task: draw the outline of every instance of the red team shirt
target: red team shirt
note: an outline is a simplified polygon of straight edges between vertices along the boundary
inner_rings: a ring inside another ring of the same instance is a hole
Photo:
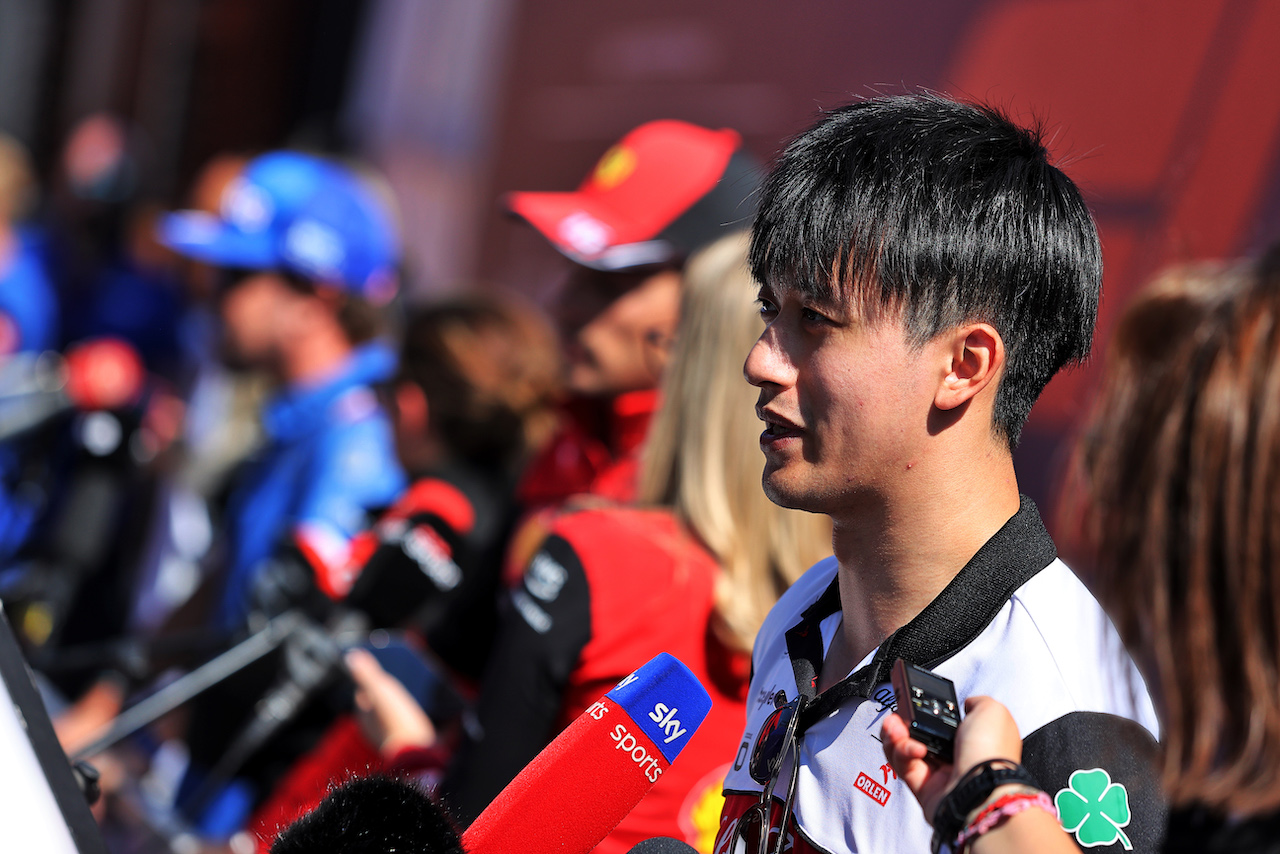
[[[710,692],[714,706],[702,726],[648,795],[597,849],[602,854],[623,854],[640,841],[659,835],[683,839],[701,851],[709,851],[717,828],[725,775],[732,763],[745,710],[748,657],[728,650],[711,630],[715,586],[720,570],[715,560],[668,512],[614,507],[561,516],[512,595],[509,618],[500,632],[481,696],[479,721],[483,735],[463,758],[462,771],[445,790],[466,817],[478,811],[565,726],[633,670],[660,652],[669,652],[687,665]]]

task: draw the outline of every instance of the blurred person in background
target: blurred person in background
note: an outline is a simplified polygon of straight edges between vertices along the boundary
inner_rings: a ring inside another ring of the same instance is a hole
[[[228,630],[243,626],[254,577],[277,549],[296,547],[324,568],[345,564],[350,538],[366,526],[369,510],[389,504],[404,487],[403,473],[395,457],[391,426],[373,388],[394,375],[396,356],[378,340],[382,323],[380,309],[394,293],[399,244],[392,216],[349,170],[321,158],[293,152],[276,152],[256,157],[223,193],[219,217],[195,210],[171,214],[161,222],[161,240],[174,251],[217,267],[222,275],[217,297],[222,328],[223,356],[230,365],[264,370],[279,388],[262,413],[267,443],[235,479],[227,513],[230,566],[217,607],[217,621]]]
[[[280,150],[254,158],[222,194],[218,215],[192,210],[169,215],[160,222],[161,242],[184,256],[216,266],[221,274],[217,297],[227,363],[266,371],[279,387],[261,413],[266,442],[233,477],[222,529],[226,569],[212,580],[211,625],[226,633],[243,632],[255,610],[254,585],[273,561],[296,561],[327,575],[348,562],[351,538],[369,524],[371,511],[391,504],[406,484],[395,453],[392,428],[373,388],[394,376],[396,357],[379,339],[382,308],[395,292],[399,245],[393,215],[353,172],[331,161],[301,153]],[[272,672],[246,672],[210,692],[194,710],[190,741],[193,772],[187,774],[182,797],[205,802],[192,807],[198,827],[212,836],[225,836],[242,825],[258,793],[251,773],[213,795],[199,780],[255,711],[244,700],[271,685]]]
[[[1080,441],[1064,493],[1064,522],[1080,536],[1091,568],[1090,577],[1152,688],[1162,727],[1162,782],[1171,807],[1162,852],[1280,852],[1280,646],[1276,619],[1280,610],[1280,269],[1280,247],[1261,263],[1206,263],[1171,269],[1152,282],[1124,312],[1111,345],[1102,391]],[[977,698],[958,731],[955,764],[927,764],[899,720],[885,723],[886,754],[930,816],[943,801],[963,809],[961,831],[995,800],[1020,793],[997,787],[959,805],[954,784],[984,762],[1018,762],[1024,747],[1017,727],[997,699]],[[1103,779],[1080,779],[1067,789],[1047,791],[1060,821],[1041,808],[1001,817],[970,846],[973,852],[1063,852],[1103,845],[1126,834],[1125,804]]]
[[[664,399],[643,450],[637,501],[630,507],[605,501],[562,515],[508,599],[473,725],[442,788],[444,798],[464,821],[472,820],[549,741],[612,686],[658,652],[668,651],[689,666],[713,695],[711,715],[655,787],[597,850],[622,853],[649,836],[673,836],[708,852],[715,833],[724,777],[737,751],[752,640],[767,610],[809,562],[829,552],[830,527],[824,518],[777,508],[762,495],[751,459],[759,431],[751,416],[752,390],[741,378],[741,357],[761,329],[745,265],[746,237],[727,236],[695,256],[686,270],[678,325],[662,390]],[[379,742],[389,753],[432,739],[419,714],[390,715],[376,700],[393,693],[366,660],[352,664]]]
[[[444,300],[414,312],[406,326],[398,373],[389,390],[399,456],[414,482],[372,528],[356,537],[350,563],[341,574],[322,580],[324,592],[367,616],[371,626],[406,629],[409,648],[425,652],[427,663],[413,663],[402,649],[393,652],[394,632],[378,653],[396,675],[377,670],[397,695],[412,706],[438,752],[445,753],[458,710],[442,701],[448,693],[473,695],[495,635],[502,554],[516,514],[515,483],[527,459],[544,444],[557,424],[556,403],[561,370],[554,331],[535,309],[513,296],[491,293]],[[340,717],[313,749],[295,763],[248,824],[258,838],[268,841],[277,829],[317,803],[336,778],[388,764],[359,734],[351,716]],[[423,704],[443,732],[438,744]],[[413,696],[397,678],[415,686]]]
[[[0,396],[15,397],[14,390],[21,387],[19,365],[9,358],[21,352],[33,356],[58,345],[60,315],[53,281],[41,252],[42,238],[23,223],[35,204],[37,185],[26,150],[16,139],[0,133],[0,378],[6,387],[0,387]],[[26,489],[22,484],[45,480],[45,475],[28,472],[31,448],[13,440],[0,443],[0,563],[10,560],[27,541],[45,504],[43,489]]]
[[[457,677],[474,684],[482,674],[493,639],[502,557],[516,515],[515,484],[529,456],[546,442],[556,425],[555,399],[560,385],[554,333],[535,308],[513,297],[492,295],[457,298],[418,310],[405,329],[399,370],[389,386],[390,407],[399,458],[414,481],[370,529],[355,537],[347,561],[339,564],[275,562],[254,596],[261,601],[276,598],[275,613],[294,603],[311,602],[320,613],[334,600],[363,613],[374,628],[413,628]],[[301,575],[290,574],[290,566],[302,569]]]
[[[37,231],[24,225],[36,202],[37,188],[29,157],[24,147],[14,138],[0,133],[0,357],[19,352],[35,352],[55,348],[59,341],[59,310],[53,281],[41,253],[42,242]]]
[[[493,294],[446,301],[419,311],[406,328],[391,408],[400,460],[415,479],[407,492],[359,543],[352,565],[357,575],[346,601],[370,615],[377,626],[413,625],[433,652],[458,675],[475,683],[483,673],[496,627],[496,607],[503,554],[516,518],[515,486],[531,456],[546,444],[556,426],[555,400],[560,389],[560,363],[554,331],[536,309],[515,298]]]
[[[555,312],[566,352],[567,419],[559,435],[532,464],[520,488],[523,501],[530,509],[557,504],[576,493],[593,493],[626,502],[635,496],[638,451],[659,401],[656,392],[678,318],[681,269],[690,255],[726,232],[744,226],[754,212],[751,195],[758,178],[756,162],[741,146],[740,136],[732,130],[710,130],[680,121],[660,120],[638,126],[607,151],[575,192],[511,192],[504,201],[510,212],[534,226],[570,263]],[[517,546],[519,569],[546,529],[535,525],[523,548]]]
[[[153,178],[148,169],[151,151],[146,135],[115,114],[100,112],[86,116],[71,126],[58,157],[48,213],[50,236],[46,251],[55,273],[64,312],[63,339],[68,342],[103,336],[119,337],[138,350],[150,371],[182,389],[193,366],[180,334],[189,303],[180,283],[176,259],[156,241],[155,224],[162,211],[152,187]]]

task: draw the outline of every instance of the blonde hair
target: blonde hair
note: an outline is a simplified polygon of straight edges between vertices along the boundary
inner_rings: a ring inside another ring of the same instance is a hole
[[[756,285],[746,267],[748,240],[746,233],[724,237],[695,256],[687,267],[684,279],[680,321],[672,359],[662,385],[663,404],[651,427],[643,454],[638,495],[638,503],[668,507],[717,559],[722,569],[716,593],[717,631],[727,644],[748,651],[764,618],[783,591],[812,563],[830,553],[830,524],[827,517],[781,508],[766,499],[760,484],[763,461],[757,441],[762,427],[752,411],[757,392],[742,377],[742,363],[763,327],[755,303]]]

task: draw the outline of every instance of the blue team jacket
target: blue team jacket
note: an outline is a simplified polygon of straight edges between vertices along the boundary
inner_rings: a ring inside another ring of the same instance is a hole
[[[273,553],[305,531],[319,540],[340,545],[368,525],[370,511],[388,505],[404,488],[407,482],[396,457],[391,425],[369,384],[389,379],[395,368],[395,356],[381,344],[358,348],[340,372],[321,384],[285,388],[264,409],[263,421],[268,443],[242,471],[229,502],[227,523],[230,569],[217,617],[222,628],[237,629],[246,618],[254,576]]]

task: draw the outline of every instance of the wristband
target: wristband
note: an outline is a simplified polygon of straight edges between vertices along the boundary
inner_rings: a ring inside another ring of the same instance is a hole
[[[943,845],[952,843],[965,825],[968,815],[985,801],[998,786],[1014,783],[1020,783],[1039,789],[1038,784],[1024,768],[1015,761],[1007,759],[990,759],[979,763],[968,770],[940,802],[933,816],[932,823],[935,830],[931,847],[933,854],[939,854]]]
[[[1056,818],[1057,812],[1048,795],[1041,790],[1012,793],[1000,798],[986,808],[959,833],[952,847],[955,852],[963,852],[968,844],[978,837],[997,827],[1009,818],[1027,809],[1036,808],[1045,810]]]

